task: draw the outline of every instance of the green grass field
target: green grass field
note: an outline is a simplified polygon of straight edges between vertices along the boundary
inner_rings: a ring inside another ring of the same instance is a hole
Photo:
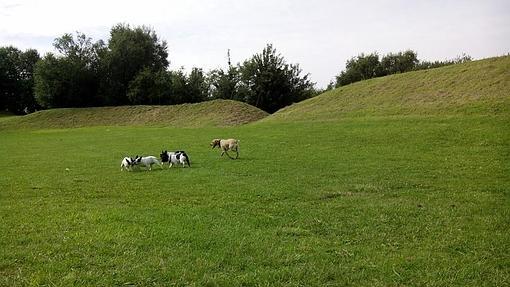
[[[52,286],[303,286],[508,286],[510,278],[510,118],[506,112],[492,113],[490,109],[455,109],[454,103],[449,103],[457,113],[382,113],[348,116],[338,112],[328,118],[304,113],[302,120],[277,114],[251,124],[232,127],[204,127],[186,128],[143,126],[102,126],[65,129],[16,129],[13,123],[0,132],[0,151],[4,162],[0,179],[0,279],[1,286],[47,285]],[[147,171],[119,172],[120,161],[124,155],[148,154],[157,155],[163,149],[186,149],[193,167]],[[241,139],[240,160],[230,160],[209,147],[210,139],[233,137]],[[510,94],[502,93],[500,97],[487,100],[490,107],[504,107]],[[327,94],[286,109],[290,110],[322,99]]]

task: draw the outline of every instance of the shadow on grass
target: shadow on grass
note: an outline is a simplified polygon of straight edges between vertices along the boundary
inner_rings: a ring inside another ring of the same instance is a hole
[[[234,158],[230,158],[226,156],[218,156],[218,160],[233,161],[251,161],[255,159],[257,159],[256,158],[244,156],[240,156],[236,159]]]
[[[145,168],[135,168],[130,171],[130,172],[137,173],[155,172],[159,172],[171,170],[186,169],[193,169],[202,168],[198,165],[193,166],[195,167],[188,167],[174,166],[170,168],[167,166],[161,167],[163,168],[158,167],[154,167],[150,170]]]
[[[158,167],[154,167],[150,170],[146,168],[134,168],[129,172],[137,173],[154,172],[160,172],[168,169],[168,167],[164,167],[162,168]]]

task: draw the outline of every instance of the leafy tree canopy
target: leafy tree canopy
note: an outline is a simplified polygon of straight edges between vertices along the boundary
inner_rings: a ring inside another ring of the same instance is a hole
[[[167,43],[159,39],[154,30],[148,27],[144,26],[132,28],[128,25],[122,24],[118,24],[111,29],[110,36],[108,43],[108,48],[103,57],[102,62],[104,77],[101,84],[103,97],[106,99],[106,103],[111,105],[128,104],[129,100],[127,94],[129,84],[139,73],[148,68],[155,72],[166,70],[169,64],[168,60]]]
[[[29,49],[23,52],[14,47],[0,47],[0,109],[7,110],[17,114],[22,114],[30,111],[34,111],[38,107],[33,94],[34,78],[33,80],[34,66],[39,59],[39,55],[37,51],[33,49]]]
[[[312,96],[314,83],[309,80],[309,74],[301,76],[301,70],[298,65],[291,64],[287,64],[282,55],[277,52],[270,43],[263,49],[262,53],[256,54],[250,59],[244,62],[239,68],[242,82],[241,93],[244,89],[246,95],[244,97],[246,102],[268,112],[272,113],[283,107],[302,100]]]

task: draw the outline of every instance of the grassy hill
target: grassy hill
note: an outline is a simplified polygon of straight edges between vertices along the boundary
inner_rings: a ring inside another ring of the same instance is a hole
[[[216,100],[194,104],[187,104],[167,106],[128,106],[112,107],[51,109],[38,112],[24,116],[7,118],[0,122],[0,129],[13,128],[67,128],[93,126],[161,126],[184,127],[207,127],[234,126],[256,121],[267,116],[267,113],[250,105],[236,101],[224,100]]]
[[[422,115],[460,115],[477,114],[494,115],[498,114],[505,115],[510,114],[510,56],[505,56],[460,64],[434,69],[398,74],[359,82],[332,90],[316,97],[293,105],[281,110],[264,120],[274,122],[319,120],[335,120],[348,117]]]

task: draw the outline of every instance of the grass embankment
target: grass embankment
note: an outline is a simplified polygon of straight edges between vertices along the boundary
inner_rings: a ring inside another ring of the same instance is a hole
[[[161,126],[184,127],[201,127],[232,126],[239,125],[259,120],[267,115],[267,113],[250,105],[236,101],[224,100],[216,100],[193,104],[187,104],[168,106],[130,106],[110,107],[54,109],[41,111],[24,116],[12,118],[0,123],[0,129],[16,129],[23,128],[27,129],[48,128],[69,128],[95,126]]]
[[[169,127],[96,127],[76,129],[1,130],[0,149],[4,163],[0,186],[0,286],[46,285],[69,286],[155,285],[160,286],[346,286],[505,286],[510,280],[510,207],[510,122],[505,112],[487,113],[509,94],[501,93],[502,97],[484,101],[488,105],[452,114],[438,107],[438,112],[386,116],[367,111],[367,116],[344,116],[342,101],[330,100],[340,110],[328,119],[321,115],[332,107],[314,106],[324,112],[281,118],[279,114],[255,124],[227,128],[211,127],[184,129]],[[192,167],[130,172],[119,172],[120,161],[124,155],[148,154],[157,155],[162,149],[185,149],[191,157]],[[241,138],[241,156],[238,161],[219,157],[219,151],[209,149],[210,139],[219,137]],[[307,102],[321,101],[327,94]],[[362,95],[360,106],[368,107]]]
[[[263,121],[269,121],[282,122],[287,121],[334,120],[350,117],[420,115],[510,115],[510,56],[471,62],[434,69],[406,73],[377,78],[356,83],[335,89],[317,97],[298,103],[283,109]]]

